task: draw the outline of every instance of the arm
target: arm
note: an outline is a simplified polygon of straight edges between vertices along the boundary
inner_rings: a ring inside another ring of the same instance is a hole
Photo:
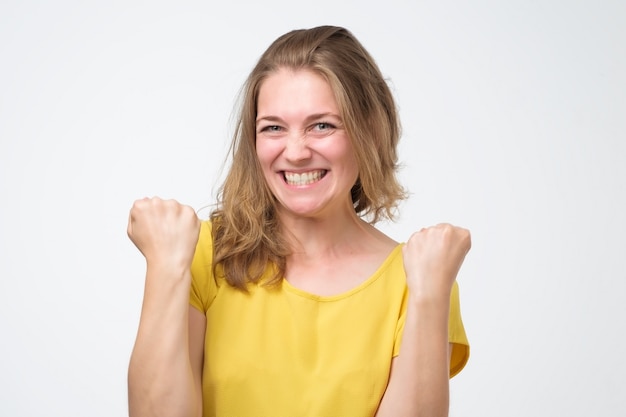
[[[136,202],[131,211],[128,232],[130,238],[144,255],[147,263],[144,297],[138,331],[128,370],[129,412],[130,417],[155,416],[183,417],[202,416],[200,381],[202,362],[201,356],[204,336],[204,315],[189,306],[189,293],[191,281],[190,267],[199,233],[199,221],[193,210],[172,200],[146,199]]]
[[[439,225],[420,231],[412,236],[403,250],[403,254],[409,292],[405,325],[399,355],[392,362],[389,382],[377,413],[377,417],[394,416],[444,417],[448,415],[449,405],[449,365],[451,349],[448,340],[448,322],[451,289],[459,269],[470,246],[469,231],[448,225]]]
[[[392,360],[389,382],[376,416],[380,417],[393,416],[447,416],[449,404],[449,366],[450,350],[448,342],[447,311],[436,305],[431,305],[426,301],[410,300],[407,310],[407,315],[399,355]]]

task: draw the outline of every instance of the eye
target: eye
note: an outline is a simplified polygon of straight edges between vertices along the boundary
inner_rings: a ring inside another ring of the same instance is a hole
[[[325,122],[318,122],[320,123],[316,123],[314,127],[314,130],[323,131],[329,130],[334,128],[334,126],[329,123]]]
[[[308,133],[313,136],[319,137],[323,137],[327,136],[331,134],[336,130],[336,126],[330,123],[326,122],[317,122],[308,129]]]
[[[280,133],[284,130],[281,126],[277,125],[266,125],[268,126],[263,126],[259,129],[258,133],[265,133],[271,135],[275,135]]]

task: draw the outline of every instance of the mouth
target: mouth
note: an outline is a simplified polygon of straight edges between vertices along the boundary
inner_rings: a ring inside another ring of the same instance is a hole
[[[285,182],[289,185],[294,186],[303,186],[307,185],[312,184],[320,180],[327,174],[328,170],[315,170],[307,172],[298,173],[283,171],[283,178]]]

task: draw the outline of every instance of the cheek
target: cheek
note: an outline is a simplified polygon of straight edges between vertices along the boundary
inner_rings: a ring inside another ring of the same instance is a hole
[[[356,183],[360,174],[359,170],[360,171],[357,159],[353,152],[350,152],[349,156],[346,157],[346,171],[350,174],[352,182],[353,180],[352,184]]]
[[[267,146],[262,142],[264,141],[257,140],[255,146],[255,150],[257,158],[260,161],[261,165],[264,165],[267,158],[268,151]]]
[[[345,168],[347,171],[354,172],[358,174],[359,169],[356,155],[353,148],[349,143],[346,138],[346,142],[344,142],[342,147],[338,151],[336,156],[344,162]]]
[[[261,139],[256,141],[256,154],[259,161],[263,169],[269,168],[280,152],[280,150],[276,143],[272,141],[263,140]]]

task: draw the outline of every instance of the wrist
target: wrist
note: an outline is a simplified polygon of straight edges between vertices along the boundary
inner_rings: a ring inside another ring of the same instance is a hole
[[[147,277],[158,280],[161,279],[167,280],[171,282],[175,282],[191,280],[191,270],[190,266],[183,263],[164,261],[154,261],[152,262],[148,262],[146,267]]]
[[[417,302],[424,303],[437,303],[445,301],[448,302],[450,298],[452,289],[452,285],[448,285],[444,280],[437,279],[434,277],[429,277],[422,279],[411,279],[407,275],[407,282],[409,293],[409,297]]]
[[[448,312],[450,307],[450,292],[440,291],[413,290],[409,288],[408,300],[408,304],[411,305],[420,310],[429,310],[433,311],[438,310]]]

